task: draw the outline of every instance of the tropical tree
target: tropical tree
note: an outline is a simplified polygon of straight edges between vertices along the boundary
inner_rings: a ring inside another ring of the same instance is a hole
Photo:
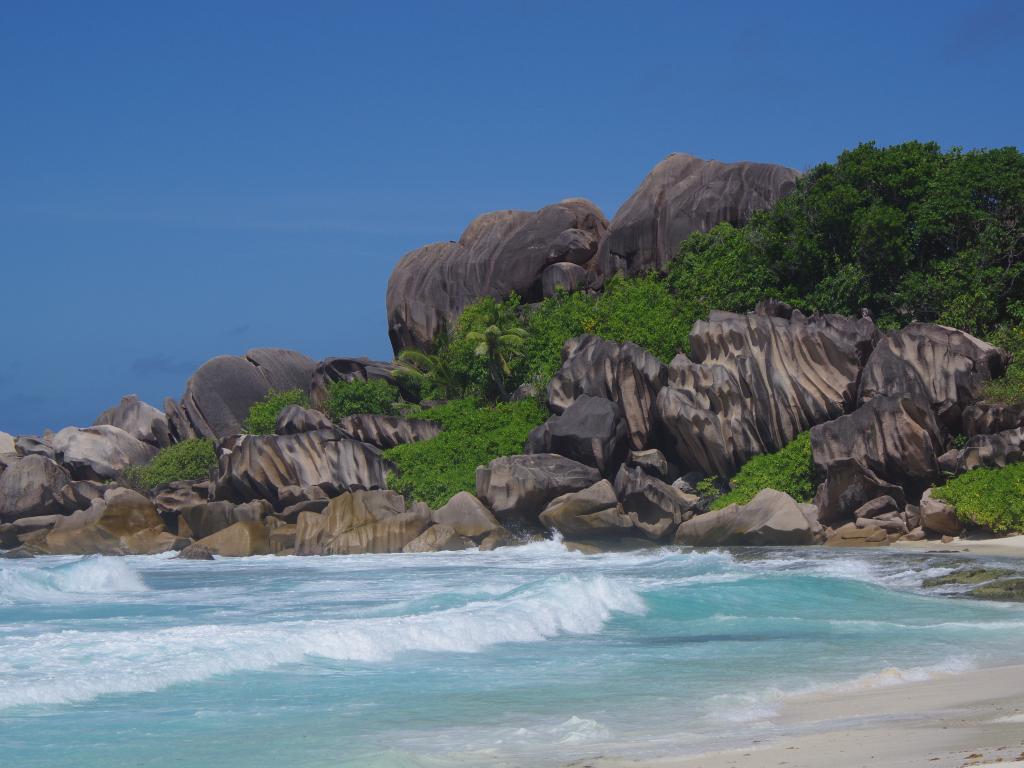
[[[508,400],[506,381],[513,374],[512,363],[523,356],[527,337],[526,330],[512,322],[491,324],[481,331],[471,331],[466,334],[466,340],[474,345],[474,354],[485,361],[491,379],[494,384],[501,399]]]

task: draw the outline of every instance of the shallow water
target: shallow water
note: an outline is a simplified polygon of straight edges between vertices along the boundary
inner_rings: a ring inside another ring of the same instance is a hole
[[[1024,661],[1024,606],[973,601],[920,588],[921,578],[951,571],[951,556],[823,549],[690,552],[668,549],[584,557],[567,551],[556,541],[490,552],[309,558],[267,557],[192,563],[163,557],[0,560],[0,751],[4,764],[32,766],[338,766],[492,766],[555,765],[579,757],[616,754],[638,757],[701,751],[774,730],[773,715],[787,695],[819,689],[882,686],[982,666]]]

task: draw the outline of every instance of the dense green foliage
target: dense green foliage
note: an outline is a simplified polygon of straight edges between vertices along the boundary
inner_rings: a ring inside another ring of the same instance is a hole
[[[984,393],[985,399],[991,402],[1014,405],[1024,402],[1024,325],[1002,325],[986,339],[991,343],[1003,348],[1011,354],[1011,361],[1004,376],[986,383]]]
[[[281,411],[287,406],[294,405],[309,407],[309,400],[306,394],[299,388],[284,391],[271,390],[264,398],[251,406],[246,420],[243,427],[247,434],[265,435],[273,434],[277,418]]]
[[[345,417],[355,414],[372,414],[393,415],[398,412],[399,393],[395,386],[382,379],[355,379],[350,381],[336,381],[329,384],[325,406],[325,412],[334,421],[339,421]]]
[[[191,439],[170,446],[161,450],[150,462],[144,465],[128,467],[123,474],[122,481],[127,486],[143,490],[147,490],[170,482],[182,480],[205,480],[217,466],[217,459],[215,454],[213,441],[208,439]]]
[[[730,482],[730,491],[715,499],[711,506],[712,509],[720,509],[730,504],[745,504],[766,487],[787,493],[799,502],[809,502],[813,497],[816,488],[812,478],[813,469],[811,453],[810,431],[799,435],[780,450],[774,453],[757,455],[748,460]]]
[[[385,451],[383,455],[397,466],[399,471],[389,476],[388,485],[413,500],[424,501],[437,509],[459,491],[474,491],[476,467],[487,463],[496,457],[520,453],[531,429],[544,421],[548,414],[536,400],[531,399],[488,406],[468,397],[418,412],[414,418],[438,421],[442,426],[443,432],[433,439],[400,445]]]
[[[1015,463],[1002,468],[977,468],[951,479],[947,484],[934,490],[933,496],[952,504],[963,521],[986,527],[997,533],[1024,530],[1024,463]]]

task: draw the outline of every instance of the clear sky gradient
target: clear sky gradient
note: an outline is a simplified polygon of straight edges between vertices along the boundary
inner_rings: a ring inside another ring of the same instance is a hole
[[[404,252],[427,242],[454,239],[478,212],[503,208],[533,209],[569,196],[588,196],[610,217],[654,164],[673,150],[716,159],[771,161],[805,169],[867,139],[887,144],[914,138],[967,147],[1021,146],[1024,127],[1024,2],[683,3],[521,2],[57,2],[5,0],[0,6],[0,268],[4,317],[0,365],[0,429],[17,434],[89,423],[129,391],[155,404],[182,393],[188,374],[207,358],[259,346],[289,346],[317,358],[335,354],[389,358],[384,293],[391,269]]]

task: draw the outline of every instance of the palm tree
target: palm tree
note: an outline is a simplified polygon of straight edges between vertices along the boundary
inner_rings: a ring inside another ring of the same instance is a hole
[[[465,335],[466,340],[474,344],[474,353],[486,361],[489,374],[502,400],[507,400],[506,377],[512,375],[511,362],[522,356],[527,334],[524,329],[510,323],[499,320],[482,331],[471,331]]]
[[[431,354],[417,349],[407,349],[400,352],[396,360],[402,373],[418,380],[423,384],[429,383],[432,387],[434,395],[444,399],[449,399],[461,396],[466,388],[465,376],[452,365],[451,357],[447,352],[450,341],[447,331],[442,330],[435,340],[436,353]]]

